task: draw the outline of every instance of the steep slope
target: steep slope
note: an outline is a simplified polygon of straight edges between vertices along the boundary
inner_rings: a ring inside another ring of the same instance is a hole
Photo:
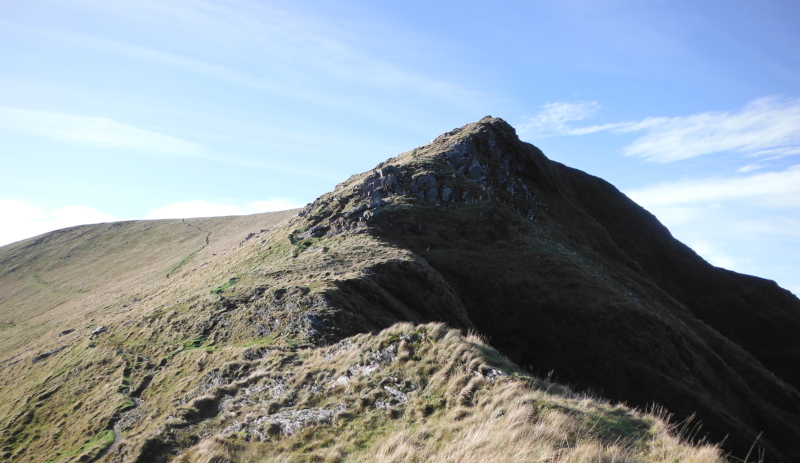
[[[756,441],[774,458],[788,462],[800,459],[794,444],[800,432],[800,406],[797,377],[800,363],[793,361],[800,347],[800,300],[771,281],[714,268],[677,240],[651,215],[606,182],[546,159],[539,149],[519,141],[511,127],[501,120],[489,118],[446,134],[427,145],[383,163],[369,175],[354,178],[304,211],[319,234],[352,228],[352,219],[342,218],[336,203],[351,192],[368,205],[359,223],[381,239],[421,256],[445,281],[464,306],[472,325],[515,361],[542,375],[552,370],[560,379],[642,407],[657,401],[684,418],[696,413],[710,437],[743,457]]]
[[[492,370],[512,375],[518,394],[536,393],[517,368],[475,343],[453,342],[449,348],[471,353],[441,357],[433,350],[416,350],[399,363],[364,360],[402,342],[423,328],[404,325],[371,337],[358,337],[403,322],[443,322],[452,328],[477,331],[513,361],[540,376],[553,372],[558,379],[643,408],[659,402],[681,421],[695,413],[704,423],[700,431],[743,458],[756,442],[773,461],[800,461],[794,442],[800,431],[800,405],[795,358],[800,342],[790,335],[800,327],[800,301],[773,283],[713,268],[671,236],[657,220],[607,183],[546,159],[537,148],[519,141],[511,127],[500,119],[484,118],[353,177],[299,212],[231,218],[125,223],[67,229],[0,249],[0,344],[0,441],[5,457],[20,461],[164,461],[173,458],[196,462],[217,451],[232,461],[248,461],[267,451],[271,458],[303,461],[318,458],[360,461],[379,454],[399,460],[398,445],[382,437],[333,451],[326,433],[401,430],[425,461],[450,458],[422,435],[457,440],[480,432],[474,427],[510,406],[499,401]],[[685,459],[657,452],[653,443],[668,441],[661,421],[592,401],[589,412],[557,397],[537,396],[529,413],[532,425],[544,423],[541,408],[561,410],[566,432],[546,454],[558,461],[581,460],[581,447],[647,461]],[[459,398],[479,382],[483,403],[457,431],[442,424],[464,413]],[[362,384],[336,389],[344,370],[384,369]],[[355,344],[362,360],[338,360],[337,353]],[[312,424],[297,437],[285,430],[298,420]],[[417,390],[422,403],[396,397]],[[594,435],[586,422],[605,423]],[[716,461],[713,450],[697,461]],[[293,386],[276,393],[276,383]],[[694,451],[671,440],[673,448]],[[333,418],[346,409],[353,416]]]

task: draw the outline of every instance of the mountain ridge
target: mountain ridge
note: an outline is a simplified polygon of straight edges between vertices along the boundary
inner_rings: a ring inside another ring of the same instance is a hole
[[[96,352],[108,352],[107,361],[124,369],[118,392],[133,402],[169,404],[165,397],[191,393],[197,372],[176,383],[162,378],[160,371],[175,371],[171,364],[204,349],[212,359],[254,342],[303,348],[338,344],[362,333],[378,332],[400,322],[444,322],[453,328],[480,333],[511,360],[542,376],[554,371],[560,380],[645,409],[655,401],[675,413],[677,422],[696,414],[713,442],[725,441],[725,448],[743,459],[756,441],[774,462],[800,458],[791,442],[800,432],[797,356],[800,349],[792,335],[800,324],[800,300],[771,282],[714,268],[670,235],[656,219],[605,181],[547,159],[539,149],[520,141],[512,127],[500,119],[488,117],[437,137],[429,144],[387,160],[370,171],[351,177],[298,212],[225,219],[191,219],[196,228],[180,247],[188,223],[160,222],[116,225],[143,239],[141,227],[164,226],[164,247],[149,275],[160,283],[133,292],[88,311],[72,302],[48,301],[53,322],[23,333],[21,318],[0,321],[13,324],[3,348],[22,345],[49,333],[53,340],[20,356],[24,360],[61,348],[65,339],[75,339],[68,349],[49,354],[35,365],[66,361],[76,369]],[[174,457],[192,445],[182,428],[151,409],[147,418],[125,426],[129,441],[100,456],[109,461],[141,460],[151,445]],[[11,456],[26,440],[25,419],[38,424],[38,409],[6,402],[0,416],[16,416],[2,432]],[[26,266],[15,264],[14,273],[3,269],[0,283],[11,289],[1,302],[20,314],[24,306],[10,301],[33,290],[44,291],[33,274],[25,276],[25,291],[19,289]],[[7,385],[12,374],[28,378],[38,375],[32,363],[4,363],[0,378]],[[13,262],[13,256],[45,244],[34,239],[0,248],[0,262]],[[80,232],[98,228],[73,229],[65,243],[80,251]],[[52,396],[51,390],[31,384],[25,393]],[[95,247],[110,234],[98,233],[87,240]],[[183,423],[196,422],[207,410],[183,417]],[[61,336],[56,335],[81,324],[87,327]],[[209,368],[202,359],[194,359],[201,372]],[[222,397],[213,396],[210,404],[220,408]],[[58,319],[59,307],[72,312]],[[62,387],[71,381],[55,375]]]

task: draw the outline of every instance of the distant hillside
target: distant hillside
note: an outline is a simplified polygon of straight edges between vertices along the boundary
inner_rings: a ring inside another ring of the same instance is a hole
[[[131,222],[70,228],[0,248],[0,445],[5,459],[19,461],[478,461],[724,461],[719,449],[683,443],[662,415],[643,414],[615,402],[650,410],[655,402],[673,414],[672,424],[697,417],[683,428],[696,440],[705,436],[740,459],[764,454],[767,461],[800,461],[800,393],[800,300],[773,282],[713,267],[677,240],[652,216],[605,181],[548,160],[538,149],[517,139],[514,129],[498,118],[484,118],[356,175],[301,210],[243,217]],[[551,372],[555,378],[605,398],[597,400],[544,379]]]
[[[32,343],[50,330],[75,328],[86,323],[86,315],[111,306],[127,307],[139,300],[156,298],[155,294],[173,286],[175,272],[186,273],[185,265],[194,268],[238,245],[250,230],[260,233],[261,228],[269,228],[293,215],[296,211],[237,217],[122,222],[67,228],[0,248],[0,296],[2,303],[0,323],[6,327],[0,340],[0,350],[7,352],[23,346],[34,350]],[[203,272],[203,279],[209,276],[208,272]]]

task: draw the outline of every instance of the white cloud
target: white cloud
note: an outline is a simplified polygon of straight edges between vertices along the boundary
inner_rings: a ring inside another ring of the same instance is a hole
[[[671,162],[714,153],[729,151],[742,153],[748,156],[771,156],[775,159],[800,153],[800,100],[782,100],[771,96],[753,101],[737,112],[706,112],[687,116],[669,117],[650,117],[642,120],[578,127],[568,123],[585,119],[593,114],[599,106],[595,103],[552,103],[544,106],[540,112],[523,124],[521,132],[527,135],[549,136],[556,135],[582,135],[604,131],[616,133],[629,133],[646,132],[622,150],[625,155],[639,157],[654,162]]]
[[[733,258],[722,251],[717,247],[706,242],[698,241],[689,243],[689,246],[698,254],[714,266],[730,269],[734,269],[739,267],[739,263]]]
[[[197,154],[202,152],[203,148],[197,144],[166,135],[141,129],[103,117],[93,117],[44,111],[4,107],[0,107],[0,129],[4,129],[54,139],[65,143],[98,147],[127,148],[165,153],[182,154]]]
[[[668,162],[719,152],[731,151],[749,154],[779,148],[785,149],[787,145],[800,145],[800,100],[783,102],[775,98],[763,98],[752,102],[736,113],[720,112],[709,112],[686,116],[667,118],[648,118],[638,123],[622,124],[613,130],[621,132],[633,132],[646,131],[648,134],[636,140],[624,150],[626,155],[641,157],[651,161]]]
[[[67,206],[49,212],[27,203],[18,200],[0,199],[0,220],[4,225],[0,229],[0,245],[4,245],[50,231],[77,225],[115,221],[120,219],[87,206]]]
[[[765,168],[767,166],[760,164],[749,164],[742,167],[736,170],[740,173],[745,173]]]
[[[774,160],[781,159],[786,157],[800,154],[800,147],[789,147],[785,148],[779,148],[757,151],[746,156],[749,157],[762,157],[766,160]]]
[[[704,203],[711,203],[719,201],[745,201],[767,207],[784,208],[800,208],[800,164],[783,171],[765,173],[743,177],[713,178],[680,181],[664,183],[630,191],[626,194],[635,201],[646,208]]]
[[[524,122],[518,125],[518,131],[522,134],[532,137],[542,137],[560,135],[577,135],[576,131],[580,129],[569,126],[568,123],[582,120],[591,117],[600,107],[597,102],[582,102],[576,103],[558,102],[543,105],[542,109],[536,116],[530,117]]]
[[[196,200],[172,204],[152,210],[146,214],[145,219],[189,218],[255,214],[255,213],[277,211],[292,209],[303,205],[295,201],[279,198],[270,200],[253,202],[242,206],[221,203],[217,203],[200,200]]]

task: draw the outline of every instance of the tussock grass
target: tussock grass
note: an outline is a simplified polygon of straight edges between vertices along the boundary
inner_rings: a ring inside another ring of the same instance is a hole
[[[545,379],[529,377],[473,334],[466,336],[441,324],[415,325],[402,323],[374,335],[358,335],[329,347],[303,350],[288,368],[275,368],[277,358],[263,360],[274,368],[261,369],[244,382],[250,387],[267,384],[278,376],[298,395],[296,405],[259,404],[257,395],[250,395],[251,402],[206,429],[220,429],[244,417],[268,416],[282,409],[344,407],[331,422],[312,425],[290,435],[274,434],[262,439],[246,431],[217,432],[183,452],[176,461],[183,463],[240,462],[443,462],[532,461],[577,462],[725,462],[721,449],[708,444],[691,445],[684,440],[662,413],[645,413],[578,393]],[[389,389],[404,389],[407,400],[391,403]],[[311,393],[311,384],[323,387],[318,394]]]

